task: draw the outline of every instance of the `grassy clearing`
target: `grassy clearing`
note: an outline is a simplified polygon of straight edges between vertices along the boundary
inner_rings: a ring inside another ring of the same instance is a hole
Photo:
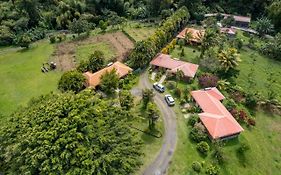
[[[256,91],[254,90],[261,92],[265,97],[267,94],[267,90],[265,85],[268,77],[267,72],[275,72],[276,82],[273,86],[274,90],[278,93],[276,94],[281,94],[281,62],[276,61],[272,59],[270,59],[260,54],[253,50],[245,48],[240,52],[242,61],[239,65],[240,74],[238,78],[237,79],[237,84],[241,86],[245,89],[249,88],[248,76],[252,67],[254,70],[254,78],[256,85],[255,87],[251,87],[251,91]],[[255,65],[253,65],[253,59],[255,59]],[[281,96],[279,95],[278,99],[281,100]]]
[[[104,56],[107,61],[111,59],[115,56],[115,52],[111,45],[109,43],[103,42],[99,42],[101,43],[90,44],[82,45],[77,47],[76,52],[76,56],[77,62],[79,62],[83,60],[87,60],[91,54],[92,54],[96,51],[102,51],[104,54]]]
[[[181,50],[183,49],[180,49],[179,45],[176,45],[175,49],[169,54],[172,55],[173,58],[179,58],[181,60],[196,64],[199,64],[199,60],[200,52],[197,47],[188,45],[183,47],[184,51],[184,56],[181,56]]]
[[[136,41],[140,41],[146,39],[154,33],[156,29],[153,27],[149,27],[141,26],[137,28],[135,27],[128,26],[123,29]]]
[[[268,114],[261,112],[257,112],[256,117],[257,127],[250,129],[244,126],[245,130],[239,137],[226,143],[224,150],[227,157],[227,163],[220,167],[220,172],[225,175],[246,174],[252,174],[261,175],[265,174],[272,175],[278,174],[279,170],[281,167],[281,149],[280,145],[281,137],[280,138],[281,130],[281,118],[277,116],[271,116]],[[191,165],[193,161],[198,161],[200,162],[205,161],[205,166],[213,162],[212,154],[209,154],[205,159],[200,155],[196,149],[196,144],[192,143],[188,137],[188,134],[191,128],[186,125],[187,120],[182,115],[179,110],[177,111],[178,117],[178,140],[176,152],[175,152],[171,166],[169,170],[169,174],[174,175],[184,175],[189,173],[194,174],[193,170],[191,170]],[[246,160],[237,155],[237,149],[239,148],[240,142],[247,142],[250,146],[250,151],[246,153]]]
[[[31,48],[27,50],[18,50],[20,51],[12,50],[6,51],[0,55],[0,77],[1,81],[0,92],[0,110],[2,114],[7,115],[11,113],[18,107],[21,105],[25,105],[32,97],[36,97],[43,94],[47,93],[51,91],[56,91],[58,81],[61,75],[61,72],[50,72],[46,74],[41,73],[40,67],[42,66],[42,63],[47,62],[54,49],[52,44],[51,46],[48,41],[44,40],[33,44]]]
[[[144,155],[142,160],[143,164],[140,168],[135,174],[137,175],[142,173],[147,166],[151,163],[157,155],[158,152],[160,151],[163,139],[163,137],[157,138],[139,131],[137,132],[140,134],[138,134],[142,141],[143,141],[144,145],[143,152],[144,150]],[[141,104],[139,104],[135,107],[134,111],[135,109],[134,113],[137,117],[133,119],[133,124],[132,126],[142,130],[144,131],[148,129],[148,120],[145,118],[141,108]],[[158,132],[154,132],[155,135],[159,135],[159,132],[162,133],[163,135],[164,131],[163,120],[161,116],[160,118],[156,123],[156,127],[158,131]],[[138,103],[142,103],[140,102],[139,102]]]

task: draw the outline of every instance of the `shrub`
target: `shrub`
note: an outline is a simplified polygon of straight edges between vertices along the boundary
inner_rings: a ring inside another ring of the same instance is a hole
[[[50,43],[55,43],[56,41],[56,36],[54,35],[50,35],[49,39],[50,41]]]
[[[219,173],[219,168],[217,166],[213,165],[209,165],[206,169],[205,173],[208,175],[218,175]]]
[[[200,173],[202,168],[201,164],[197,161],[196,161],[192,163],[192,169],[197,172]]]
[[[240,110],[239,113],[239,121],[243,122],[247,122],[248,117],[246,112],[244,110]]]
[[[80,72],[74,71],[69,71],[64,73],[59,81],[58,85],[58,89],[63,92],[70,91],[72,91],[76,93],[80,92],[84,87],[85,78]]]
[[[246,143],[241,143],[241,144],[237,151],[239,152],[237,153],[243,154],[250,149],[249,145]]]
[[[198,78],[200,86],[203,88],[212,87],[216,87],[219,79],[218,77],[212,74],[203,74]]]
[[[206,135],[205,130],[199,127],[196,127],[196,124],[191,130],[190,135],[189,135],[192,140],[198,143],[198,142],[203,141],[207,139],[207,133]]]
[[[233,109],[237,107],[237,105],[233,99],[228,98],[224,100],[223,103],[225,107],[229,110]]]
[[[167,88],[171,90],[171,89],[175,89],[176,87],[176,82],[172,81],[168,81],[166,85]]]
[[[250,108],[253,109],[257,106],[257,102],[258,100],[254,94],[247,94],[245,100],[245,105]]]
[[[199,120],[199,116],[197,114],[193,114],[195,115],[192,115],[189,117],[188,124],[189,125],[193,127]]]
[[[218,163],[219,164],[224,164],[226,162],[227,158],[222,148],[222,142],[215,142],[214,147],[214,152],[213,156]]]
[[[255,126],[256,125],[256,121],[252,118],[248,118],[247,123],[249,126]]]
[[[206,156],[208,153],[210,148],[207,142],[203,141],[201,141],[201,142],[197,144],[197,150],[201,153]]]

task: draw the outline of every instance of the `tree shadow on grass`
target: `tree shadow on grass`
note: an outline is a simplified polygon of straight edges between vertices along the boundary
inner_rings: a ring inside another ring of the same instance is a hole
[[[141,136],[141,138],[144,142],[149,144],[153,143],[156,139],[158,139],[162,137],[162,133],[156,129],[152,130],[150,130],[147,128],[148,129],[141,131],[143,132]]]
[[[243,165],[241,166],[246,167],[248,163],[248,161],[247,161],[245,153],[242,153],[237,150],[236,153],[236,155],[239,161],[240,165]]]

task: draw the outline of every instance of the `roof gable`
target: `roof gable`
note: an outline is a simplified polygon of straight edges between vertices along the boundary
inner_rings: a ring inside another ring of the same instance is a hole
[[[101,79],[102,75],[103,75],[107,72],[109,72],[115,69],[117,74],[119,78],[121,78],[128,74],[128,73],[132,71],[132,69],[124,64],[118,61],[117,62],[94,73],[88,72],[82,74],[86,77],[86,82],[87,86],[94,87],[100,84]]]
[[[213,139],[219,138],[227,136],[241,132],[243,129],[230,113],[224,106],[220,101],[221,100],[225,98],[217,89],[218,88],[212,87],[214,88],[207,88],[203,90],[192,91],[191,94],[197,103],[201,108],[204,112],[199,114],[200,118],[200,119],[207,129],[209,133]]]
[[[178,71],[176,70],[180,70],[183,71],[183,72],[186,77],[192,77],[192,79],[195,75],[199,66],[195,64],[190,63],[178,60],[173,59],[170,55],[164,54],[160,53],[162,54],[158,54],[150,63],[152,65],[165,68],[171,70],[169,71],[174,73]]]

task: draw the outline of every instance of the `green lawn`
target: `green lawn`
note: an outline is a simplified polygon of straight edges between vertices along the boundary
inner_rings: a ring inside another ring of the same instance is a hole
[[[143,151],[144,151],[144,155],[142,161],[143,165],[140,168],[135,174],[137,175],[141,174],[144,170],[155,158],[160,150],[162,145],[163,137],[157,138],[142,132],[138,131],[139,134],[138,134],[144,144]],[[133,124],[132,126],[142,130],[144,131],[148,129],[148,122],[147,118],[144,118],[144,114],[141,111],[141,104],[138,104],[135,108],[134,114],[139,117],[137,117],[133,119]],[[157,122],[156,125],[157,130],[160,131],[161,134],[158,133],[160,132],[154,132],[154,134],[159,136],[162,134],[164,134],[164,130],[163,121],[162,117],[160,117]]]
[[[94,51],[102,51],[106,60],[109,60],[115,56],[115,53],[114,48],[111,47],[109,43],[104,42],[101,42],[93,44],[88,44],[77,47],[76,52],[76,56],[77,62],[80,62],[82,60],[87,60],[92,53],[94,53]]]
[[[143,26],[139,28],[137,28],[128,26],[123,29],[136,41],[140,41],[146,39],[154,33],[156,29],[153,27],[147,27]]]
[[[256,116],[257,127],[250,129],[244,126],[245,131],[240,135],[239,139],[235,139],[225,144],[224,149],[227,159],[227,163],[223,166],[220,167],[220,174],[227,175],[247,174],[260,175],[275,175],[280,172],[281,164],[281,149],[280,145],[281,139],[281,118],[277,116],[271,116],[262,112],[258,112]],[[174,155],[171,166],[169,169],[169,174],[174,175],[178,175],[195,174],[191,168],[192,161],[198,161],[200,162],[205,161],[205,166],[206,166],[214,161],[210,153],[207,158],[202,158],[196,149],[196,144],[192,143],[188,138],[188,133],[191,128],[186,125],[187,119],[183,118],[182,114],[178,110],[178,137],[177,148]],[[250,151],[246,153],[246,160],[241,160],[237,154],[237,150],[239,147],[239,142],[247,142],[250,146]]]
[[[173,58],[177,58],[181,60],[196,64],[199,64],[199,60],[200,52],[196,46],[190,46],[190,45],[182,47],[184,48],[184,56],[179,55],[181,54],[181,48],[180,50],[179,45],[176,45],[175,49],[169,54],[172,55]]]
[[[37,97],[42,94],[45,94],[51,91],[56,91],[58,81],[61,75],[61,72],[50,72],[45,74],[41,72],[40,68],[44,62],[47,62],[54,49],[53,50],[53,46],[48,41],[44,40],[33,44],[31,48],[27,50],[23,50],[17,51],[16,50],[4,51],[0,55],[0,77],[1,81],[0,92],[0,113],[7,115],[11,113],[18,107],[21,105],[25,105],[32,97]]]
[[[261,55],[255,51],[254,51],[250,49],[243,49],[241,52],[241,57],[242,61],[243,62],[239,63],[240,74],[237,80],[237,84],[243,87],[245,90],[249,88],[248,77],[251,68],[254,68],[254,78],[256,85],[255,87],[251,87],[250,91],[251,90],[256,90],[260,91],[265,97],[267,94],[267,89],[265,86],[268,77],[267,73],[268,71],[273,72],[275,73],[276,81],[273,85],[274,90],[278,93],[276,94],[281,94],[281,62],[279,62]],[[257,60],[256,61],[255,65],[251,64],[253,63],[253,59]],[[278,99],[281,100],[281,96],[279,95]]]

